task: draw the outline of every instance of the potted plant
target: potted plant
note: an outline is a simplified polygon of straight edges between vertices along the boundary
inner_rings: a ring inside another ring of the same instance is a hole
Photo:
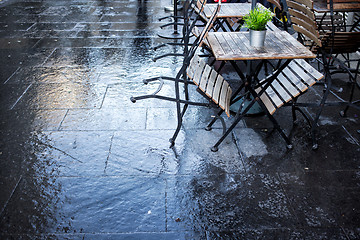
[[[266,34],[266,24],[272,19],[273,15],[273,13],[268,9],[264,7],[260,7],[258,6],[253,9],[248,14],[244,16],[244,26],[250,30],[250,45],[256,47],[263,47],[264,45],[265,38]]]

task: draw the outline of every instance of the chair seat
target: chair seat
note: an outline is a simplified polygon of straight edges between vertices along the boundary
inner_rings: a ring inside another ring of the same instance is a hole
[[[209,65],[197,55],[194,55],[187,69],[187,76],[197,85],[199,90],[210,100],[224,110],[227,116],[230,117],[230,101],[232,93],[232,90],[227,81],[219,74]]]
[[[309,87],[313,85],[324,76],[303,59],[297,59],[290,62],[290,63],[278,76],[270,85],[260,97],[261,101],[263,102],[270,114],[274,114],[276,110],[286,103],[290,102],[290,101],[306,91]],[[264,82],[260,82],[260,86],[254,90],[258,93],[262,90],[266,80],[262,81]]]

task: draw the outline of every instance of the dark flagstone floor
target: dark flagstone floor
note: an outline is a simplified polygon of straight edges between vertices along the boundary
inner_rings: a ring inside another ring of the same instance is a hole
[[[34,0],[0,1],[0,111],[0,239],[360,239],[360,153],[359,112],[351,109],[347,118],[339,117],[340,108],[327,108],[321,118],[318,138],[321,147],[316,151],[311,150],[311,142],[305,120],[300,118],[297,126],[292,128],[289,108],[280,109],[275,115],[293,140],[295,148],[287,150],[284,142],[276,132],[270,134],[271,124],[265,117],[248,118],[239,125],[215,154],[209,148],[222,135],[219,127],[210,132],[203,131],[213,112],[208,108],[190,107],[174,149],[170,149],[168,139],[172,136],[176,123],[175,104],[157,100],[139,101],[134,104],[128,99],[133,95],[138,95],[153,91],[158,87],[156,82],[143,87],[141,79],[161,75],[174,76],[181,63],[181,58],[171,57],[152,62],[152,57],[169,52],[177,52],[180,48],[166,47],[155,52],[152,47],[167,40],[159,39],[158,34],[172,34],[172,28],[160,30],[158,18],[169,15],[163,9],[172,3],[167,0],[130,1],[122,0]],[[335,82],[344,89],[342,94],[346,94],[349,87],[341,75]],[[170,96],[173,90],[171,83],[165,83],[163,91]],[[234,74],[224,69],[224,77],[235,83]],[[320,97],[321,89],[314,88],[308,95],[316,98]]]

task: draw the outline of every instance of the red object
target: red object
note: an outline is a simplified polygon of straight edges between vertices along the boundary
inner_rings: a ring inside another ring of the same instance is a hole
[[[222,3],[227,2],[227,0],[221,0]],[[214,0],[214,2],[218,2],[218,0]]]

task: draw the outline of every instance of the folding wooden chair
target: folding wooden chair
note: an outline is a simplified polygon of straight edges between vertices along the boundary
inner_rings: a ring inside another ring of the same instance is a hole
[[[276,25],[282,28],[286,31],[288,31],[288,17],[286,12],[282,1],[280,0],[266,0],[273,5],[273,11],[275,14],[273,21]]]
[[[292,148],[291,141],[281,128],[276,119],[272,116],[281,106],[289,104],[291,101],[293,121],[296,121],[296,111],[299,111],[303,115],[305,115],[298,106],[294,104],[299,96],[305,93],[307,89],[318,81],[324,76],[304,60],[300,59],[296,59],[292,61],[282,69],[276,69],[273,74],[260,81],[255,87],[250,87],[243,94],[238,95],[245,86],[243,83],[233,94],[230,100],[230,105],[242,98],[243,100],[250,93],[254,100],[244,107],[240,107],[231,126],[229,126],[224,134],[212,148],[212,151],[217,151],[219,146],[226,137],[233,129],[240,120],[244,117],[255,102],[258,102],[266,114],[274,125],[274,129],[278,131],[285,141],[289,149]],[[211,130],[212,126],[218,118],[214,118],[209,124],[206,129]],[[224,110],[220,110],[217,116],[220,116]]]
[[[153,81],[159,81],[160,83],[158,89],[154,93],[146,95],[141,96],[131,97],[130,100],[135,103],[136,101],[151,98],[155,98],[175,102],[177,111],[177,127],[173,136],[170,140],[171,146],[173,146],[180,130],[182,125],[183,117],[189,105],[205,106],[209,106],[209,103],[195,102],[190,100],[189,94],[188,90],[189,84],[194,84],[196,83],[188,80],[186,71],[189,66],[193,68],[190,64],[193,57],[198,48],[203,44],[203,40],[207,35],[208,31],[212,28],[214,21],[215,23],[216,18],[221,6],[221,1],[217,5],[217,6],[206,25],[203,29],[200,35],[196,39],[189,50],[186,53],[183,62],[182,66],[178,72],[175,78],[163,76],[142,80],[146,84]],[[175,88],[175,97],[169,97],[160,95],[162,85],[164,80],[169,80],[174,82]],[[185,99],[180,98],[180,83],[183,83]],[[183,104],[183,107],[180,105]]]
[[[345,104],[347,108],[341,113],[344,117],[350,105],[351,106],[360,109],[357,105],[360,101],[353,101],[354,92],[355,88],[360,88],[359,84],[356,80],[357,75],[359,72],[359,67],[360,59],[357,59],[358,63],[356,69],[351,69],[344,61],[336,56],[341,55],[346,58],[346,54],[353,53],[359,50],[360,44],[360,32],[356,32],[338,31],[333,23],[334,23],[333,14],[333,9],[330,10],[331,29],[329,32],[323,29],[320,32],[314,11],[314,2],[311,0],[287,0],[287,5],[293,28],[298,34],[298,39],[312,51],[318,55],[318,60],[322,64],[325,75],[325,91],[321,101],[319,104],[319,110],[312,122],[312,127],[313,147],[315,150],[318,146],[316,142],[315,133],[318,121],[332,86],[332,82],[331,75],[340,72],[347,73],[352,87],[349,98],[346,102],[339,102],[339,104]],[[334,67],[334,63],[336,63],[337,67]]]

